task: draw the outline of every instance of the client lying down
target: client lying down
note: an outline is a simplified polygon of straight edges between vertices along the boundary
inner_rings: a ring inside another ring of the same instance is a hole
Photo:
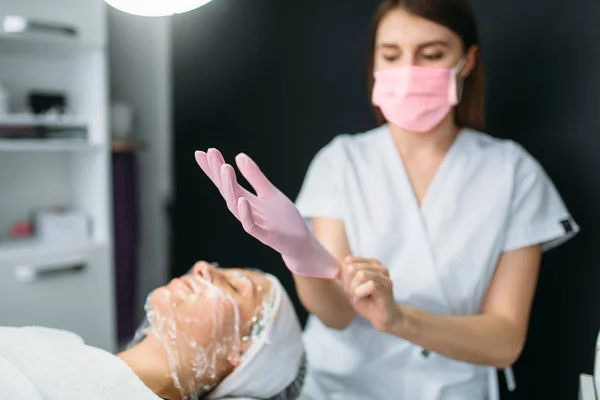
[[[139,400],[176,399],[267,399],[288,400],[298,398],[305,371],[305,359],[300,326],[290,300],[278,280],[270,275],[250,270],[234,269],[222,270],[200,261],[183,277],[174,279],[167,285],[157,289],[149,295],[146,307],[147,320],[129,348],[116,356],[84,344],[79,336],[65,331],[38,327],[0,328],[0,399],[118,399]]]

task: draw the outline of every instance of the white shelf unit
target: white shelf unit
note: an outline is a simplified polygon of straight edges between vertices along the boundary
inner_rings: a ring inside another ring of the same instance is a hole
[[[83,127],[87,126],[86,120],[72,116],[53,116],[35,115],[28,113],[11,113],[13,114],[0,115],[0,125],[12,125],[16,124],[29,125],[42,125],[52,127]]]
[[[30,41],[35,43],[63,45],[64,44],[80,48],[85,48],[105,45],[107,36],[106,7],[104,1],[95,0],[3,0],[0,4],[0,21],[9,16],[22,17],[35,22],[44,22],[76,29],[78,33],[76,38],[65,37],[57,34],[40,34],[14,35],[16,40]],[[2,32],[3,36],[11,36],[9,32]]]
[[[110,351],[116,351],[116,325],[112,238],[112,218],[110,170],[110,141],[108,131],[108,81],[106,43],[106,6],[102,0],[1,0],[0,5],[0,31],[5,17],[15,15],[26,19],[67,25],[76,28],[79,33],[75,38],[0,32],[0,82],[8,89],[12,114],[0,116],[0,125],[72,127],[85,126],[88,130],[88,139],[0,139],[0,326],[37,325],[69,330],[82,336],[86,343]],[[71,243],[49,244],[34,240],[12,241],[7,238],[10,227],[14,222],[28,219],[35,210],[54,206],[69,207],[86,213],[91,221],[90,237]],[[69,116],[58,118],[34,117],[27,113],[27,95],[32,90],[61,92],[67,95]]]
[[[62,139],[44,140],[29,139],[27,140],[4,140],[0,139],[0,153],[5,152],[20,151],[25,152],[29,151],[34,152],[82,152],[101,151],[104,147],[75,140]]]
[[[15,262],[30,257],[38,259],[46,259],[55,256],[67,256],[79,253],[84,253],[104,248],[107,244],[99,241],[87,240],[77,243],[64,244],[60,245],[40,242],[35,239],[27,239],[13,242],[6,242],[0,243],[0,262]]]

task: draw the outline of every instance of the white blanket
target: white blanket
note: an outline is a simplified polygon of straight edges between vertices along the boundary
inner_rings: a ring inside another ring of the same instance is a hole
[[[34,327],[13,328],[9,327],[0,327],[0,400],[45,400],[96,399],[161,400],[142,383],[131,369],[119,358],[105,351],[86,345],[80,337],[70,332],[46,328]]]

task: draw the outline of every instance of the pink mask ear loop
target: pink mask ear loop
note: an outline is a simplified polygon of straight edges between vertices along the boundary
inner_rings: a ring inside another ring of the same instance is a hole
[[[457,75],[461,72],[464,67],[466,63],[466,58],[462,57],[459,61],[456,66],[452,68],[451,72],[451,76],[450,87],[448,93],[448,101],[453,105],[457,105],[462,96],[462,94],[464,83],[464,79],[461,79],[457,87]]]

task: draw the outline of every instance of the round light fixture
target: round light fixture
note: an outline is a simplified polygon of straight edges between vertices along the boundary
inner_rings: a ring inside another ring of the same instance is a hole
[[[105,0],[110,6],[127,13],[141,16],[154,17],[165,16],[184,13],[202,6],[210,2],[212,0]]]

